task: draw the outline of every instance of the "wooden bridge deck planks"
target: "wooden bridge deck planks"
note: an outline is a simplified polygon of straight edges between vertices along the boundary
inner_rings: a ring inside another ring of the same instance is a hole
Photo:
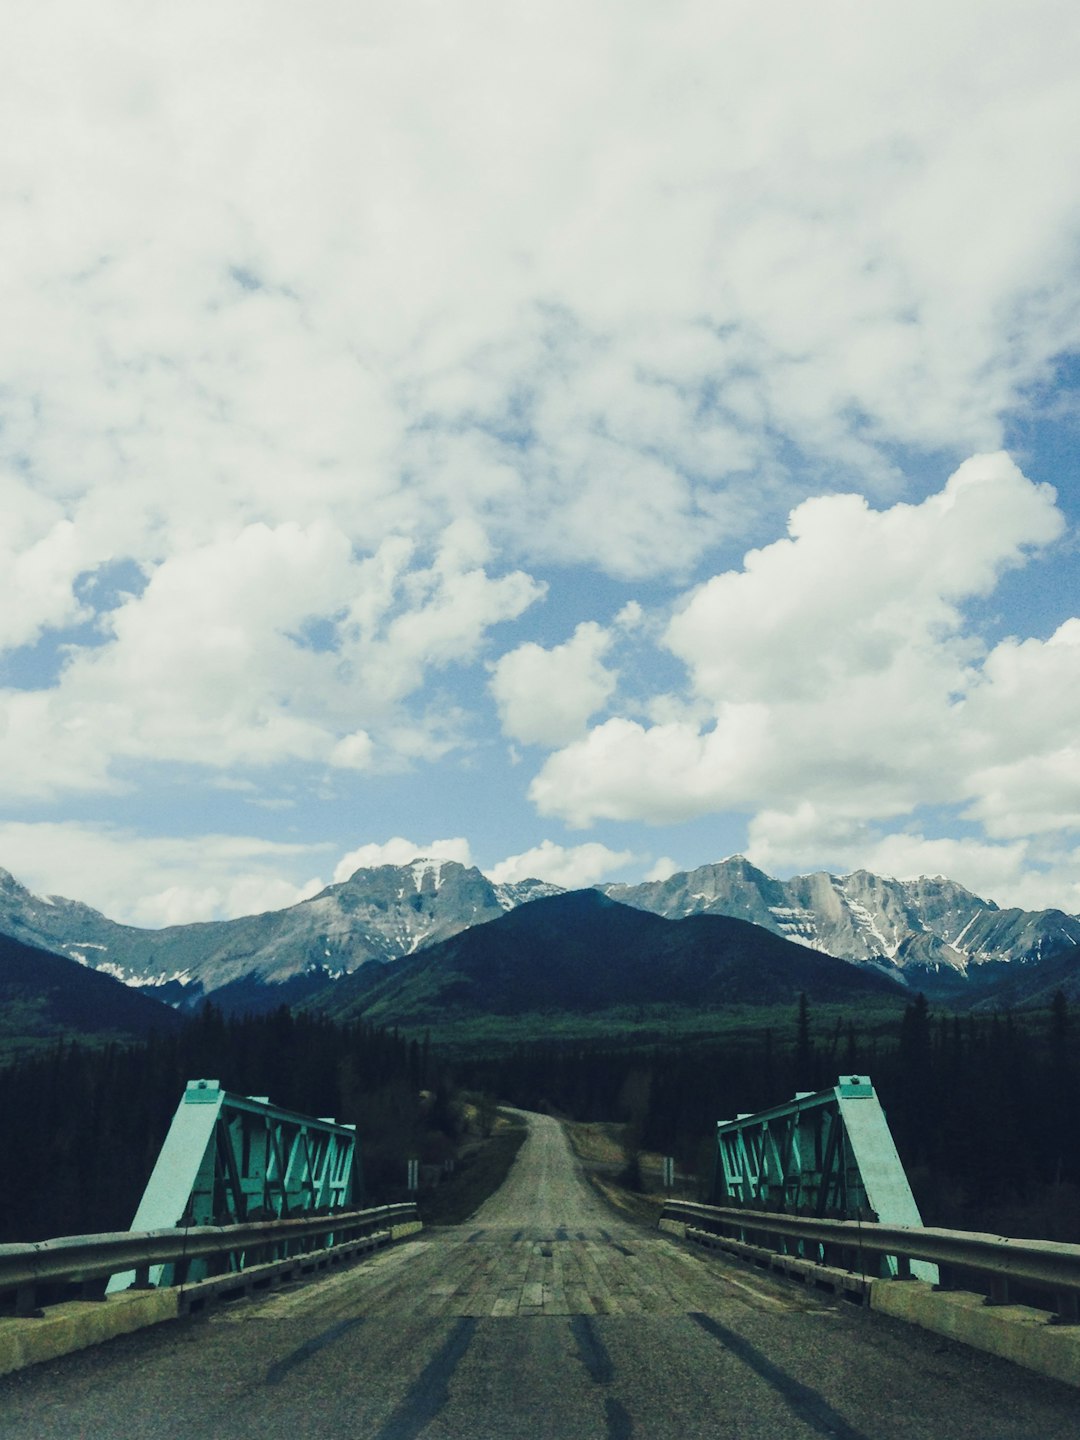
[[[458,1243],[424,1298],[423,1311],[433,1317],[513,1318],[541,1315],[605,1314],[609,1315],[680,1314],[711,1310],[730,1295],[722,1278],[682,1254],[667,1239],[634,1236],[627,1244],[595,1235],[582,1238],[520,1237],[495,1232]]]

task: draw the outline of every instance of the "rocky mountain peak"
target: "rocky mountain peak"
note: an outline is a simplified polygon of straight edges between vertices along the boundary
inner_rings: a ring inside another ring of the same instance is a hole
[[[902,974],[912,985],[931,985],[945,973],[962,982],[972,964],[1026,962],[1080,942],[1080,919],[1051,910],[1039,912],[1005,911],[953,881],[939,877],[902,881],[861,869],[840,877],[823,871],[776,881],[739,855],[724,861],[674,875],[663,882],[603,887],[614,899],[672,918],[698,914],[721,914],[747,919],[784,937],[849,960]]]
[[[348,879],[286,909],[234,920],[147,930],[117,924],[80,902],[35,896],[6,871],[0,870],[0,933],[60,953],[182,1004],[242,986],[246,1004],[254,987],[323,983],[367,964],[405,957],[539,899],[564,893],[559,886],[533,879],[495,885],[477,867],[420,855],[407,864],[357,868]],[[596,887],[611,900],[670,919],[715,915],[751,922],[789,941],[903,978],[909,985],[926,990],[961,985],[983,967],[1039,961],[1080,944],[1080,919],[1057,911],[1002,910],[947,878],[901,881],[860,869],[840,877],[823,871],[779,881],[739,854],[658,881]]]

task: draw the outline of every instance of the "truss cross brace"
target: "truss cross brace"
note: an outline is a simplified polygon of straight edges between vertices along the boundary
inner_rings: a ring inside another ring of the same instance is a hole
[[[785,1104],[718,1124],[713,1202],[717,1205],[886,1224],[893,1226],[921,1226],[922,1221],[879,1100],[868,1076],[842,1075],[834,1087],[815,1093],[801,1093]],[[919,1277],[937,1282],[936,1266],[914,1261],[910,1270]],[[887,1273],[897,1274],[896,1259],[885,1256]]]
[[[226,1225],[251,1220],[285,1218],[315,1211],[359,1207],[363,1202],[361,1165],[354,1126],[302,1115],[270,1104],[268,1098],[238,1096],[224,1091],[217,1080],[189,1080],[132,1223],[132,1232],[179,1226]],[[175,1266],[157,1266],[150,1271],[153,1284],[172,1284]],[[127,1287],[134,1272],[112,1277],[110,1291]],[[194,1262],[186,1279],[199,1278]],[[243,1256],[235,1256],[234,1268],[242,1268]]]

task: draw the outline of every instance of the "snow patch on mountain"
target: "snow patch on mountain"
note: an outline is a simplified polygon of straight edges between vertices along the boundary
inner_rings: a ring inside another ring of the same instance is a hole
[[[416,891],[421,893],[426,876],[431,875],[433,879],[434,888],[437,892],[442,885],[443,868],[446,862],[436,859],[428,859],[424,858],[413,861],[410,867]]]
[[[493,889],[496,899],[505,912],[533,900],[564,893],[565,888],[553,883],[534,879],[527,879],[523,881],[494,884]]]
[[[958,953],[966,955],[967,953],[962,942],[983,912],[980,908],[967,922],[956,937],[950,941],[951,945]]]
[[[880,946],[880,952],[891,959],[896,955],[900,941],[895,938],[890,942],[882,933],[874,917],[868,909],[857,901],[849,898],[848,904],[855,921],[876,944]]]

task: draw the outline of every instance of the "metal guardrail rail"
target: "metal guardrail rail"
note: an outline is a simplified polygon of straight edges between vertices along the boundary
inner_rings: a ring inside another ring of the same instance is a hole
[[[355,1211],[335,1211],[316,1216],[220,1226],[203,1225],[146,1231],[62,1237],[41,1242],[0,1245],[0,1301],[14,1297],[16,1316],[37,1314],[38,1290],[48,1286],[81,1286],[81,1298],[101,1300],[110,1275],[134,1269],[136,1287],[149,1288],[149,1267],[166,1263],[176,1266],[176,1283],[184,1284],[187,1266],[197,1258],[220,1262],[220,1274],[237,1273],[250,1266],[296,1257],[315,1249],[330,1249],[417,1218],[416,1204],[406,1203]]]
[[[957,1272],[983,1277],[991,1304],[1009,1304],[1011,1288],[1023,1287],[1051,1297],[1058,1321],[1080,1323],[1080,1245],[999,1237],[987,1234],[933,1228],[892,1226],[869,1222],[831,1220],[669,1200],[660,1218],[684,1222],[688,1227],[754,1246],[766,1238],[795,1248],[788,1252],[819,1263],[870,1277],[881,1276],[885,1256],[897,1259],[897,1280],[911,1279],[911,1260],[931,1261],[942,1267],[942,1288],[960,1288],[951,1283]]]

